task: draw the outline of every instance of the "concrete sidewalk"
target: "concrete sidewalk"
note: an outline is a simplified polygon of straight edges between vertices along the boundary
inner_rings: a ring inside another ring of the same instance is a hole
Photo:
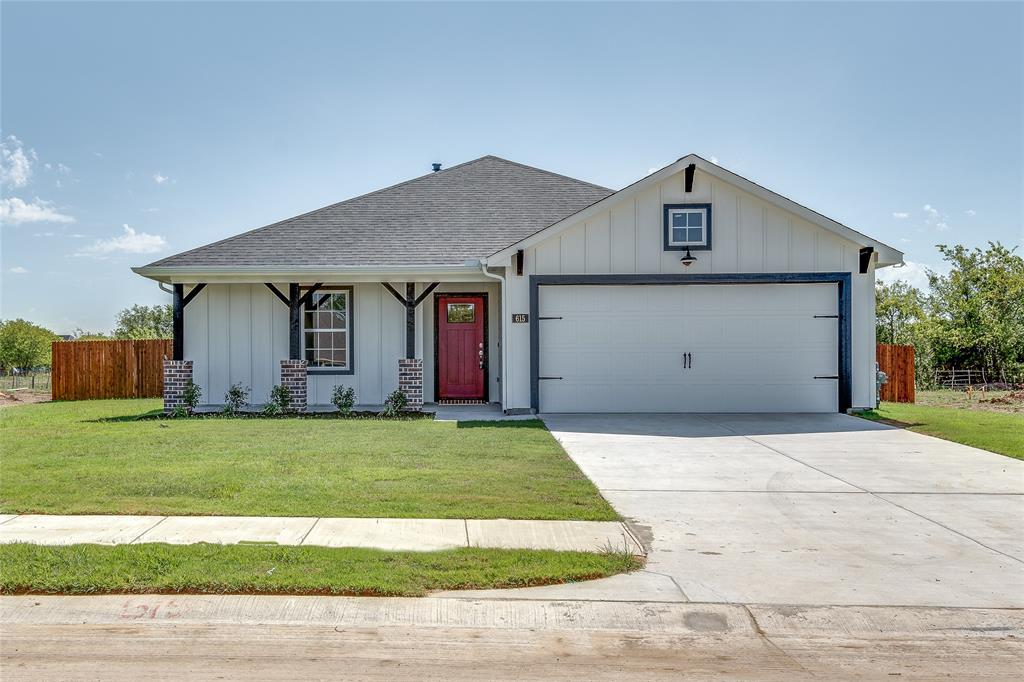
[[[638,555],[643,553],[642,547],[624,525],[618,522],[575,521],[358,518],[88,515],[1,515],[0,520],[0,543],[25,542],[50,545],[85,543],[113,545],[151,543],[187,544],[202,543],[228,544],[247,543],[268,543],[297,546],[358,547],[403,551],[430,551],[467,547],[577,551],[626,550]]]

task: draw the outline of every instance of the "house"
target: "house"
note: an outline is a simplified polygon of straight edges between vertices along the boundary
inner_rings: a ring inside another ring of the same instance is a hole
[[[416,407],[432,402],[492,401],[508,412],[832,412],[875,405],[874,285],[876,268],[902,263],[903,253],[695,155],[686,156],[618,191],[491,156],[427,175],[138,267],[133,271],[171,287],[174,297],[174,355],[166,364],[166,409],[172,409],[189,377],[202,388],[205,402],[217,403],[234,382],[251,387],[253,403],[266,402],[273,384],[288,386],[295,408],[328,404],[335,385],[354,386],[359,403],[378,404],[399,387]]]

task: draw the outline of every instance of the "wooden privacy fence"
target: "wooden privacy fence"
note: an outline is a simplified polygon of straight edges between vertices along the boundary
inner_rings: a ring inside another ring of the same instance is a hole
[[[168,339],[142,340],[59,341],[52,344],[52,366],[51,391],[53,400],[82,400],[91,399],[161,397],[163,392],[163,359],[172,355],[172,341]]]
[[[885,372],[888,377],[887,383],[881,386],[880,397],[882,401],[910,403],[915,402],[915,356],[914,347],[910,345],[877,344],[876,356],[880,371]]]

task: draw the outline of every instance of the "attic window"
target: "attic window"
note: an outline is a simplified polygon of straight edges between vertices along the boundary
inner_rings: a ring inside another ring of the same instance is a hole
[[[664,250],[709,250],[711,246],[711,204],[669,204],[664,206]]]

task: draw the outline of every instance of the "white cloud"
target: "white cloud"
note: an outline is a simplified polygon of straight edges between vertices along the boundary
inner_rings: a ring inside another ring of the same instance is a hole
[[[909,217],[909,213],[907,212],[893,212],[891,217],[898,219],[905,219]]]
[[[56,236],[56,233],[51,231],[46,232],[41,232],[33,233],[33,237],[43,237],[48,238]]]
[[[13,274],[27,274],[29,271],[25,268],[20,266],[16,266],[9,269],[9,272]]]
[[[161,174],[162,173],[158,172],[153,174],[153,179],[158,185],[162,185],[168,182],[170,178]]]
[[[647,175],[653,174],[654,173],[661,169],[657,167],[652,167],[647,170]]]
[[[64,223],[71,223],[76,220],[72,217],[61,213],[53,206],[52,202],[44,201],[37,197],[29,203],[15,196],[0,200],[0,223],[15,225],[25,223],[45,222]]]
[[[149,213],[158,212],[162,209],[159,208],[144,208],[140,210],[145,213]]]
[[[922,208],[926,216],[924,221],[925,225],[933,227],[940,231],[947,231],[950,227],[948,220],[949,216],[933,206],[929,204],[925,204]]]
[[[15,188],[23,187],[28,184],[32,174],[32,166],[38,157],[33,149],[25,149],[23,143],[12,134],[0,142],[0,182]]]
[[[976,210],[972,209],[966,209],[965,214],[972,217],[977,215],[977,214]]]
[[[901,238],[898,240],[902,243],[911,243],[912,241],[911,239],[907,238]]]
[[[125,223],[123,227],[124,234],[104,239],[98,239],[91,245],[83,249],[76,254],[82,256],[104,257],[113,254],[147,254],[159,252],[167,245],[166,239],[158,235],[153,235],[143,232],[138,232]]]
[[[719,164],[719,158],[713,155],[710,157],[710,161],[714,164]]]
[[[906,261],[904,267],[896,267],[892,266],[879,269],[876,274],[877,281],[890,283],[901,280],[920,290],[925,291],[929,290],[928,271],[945,274],[949,271],[947,266],[934,266],[912,261]]]

